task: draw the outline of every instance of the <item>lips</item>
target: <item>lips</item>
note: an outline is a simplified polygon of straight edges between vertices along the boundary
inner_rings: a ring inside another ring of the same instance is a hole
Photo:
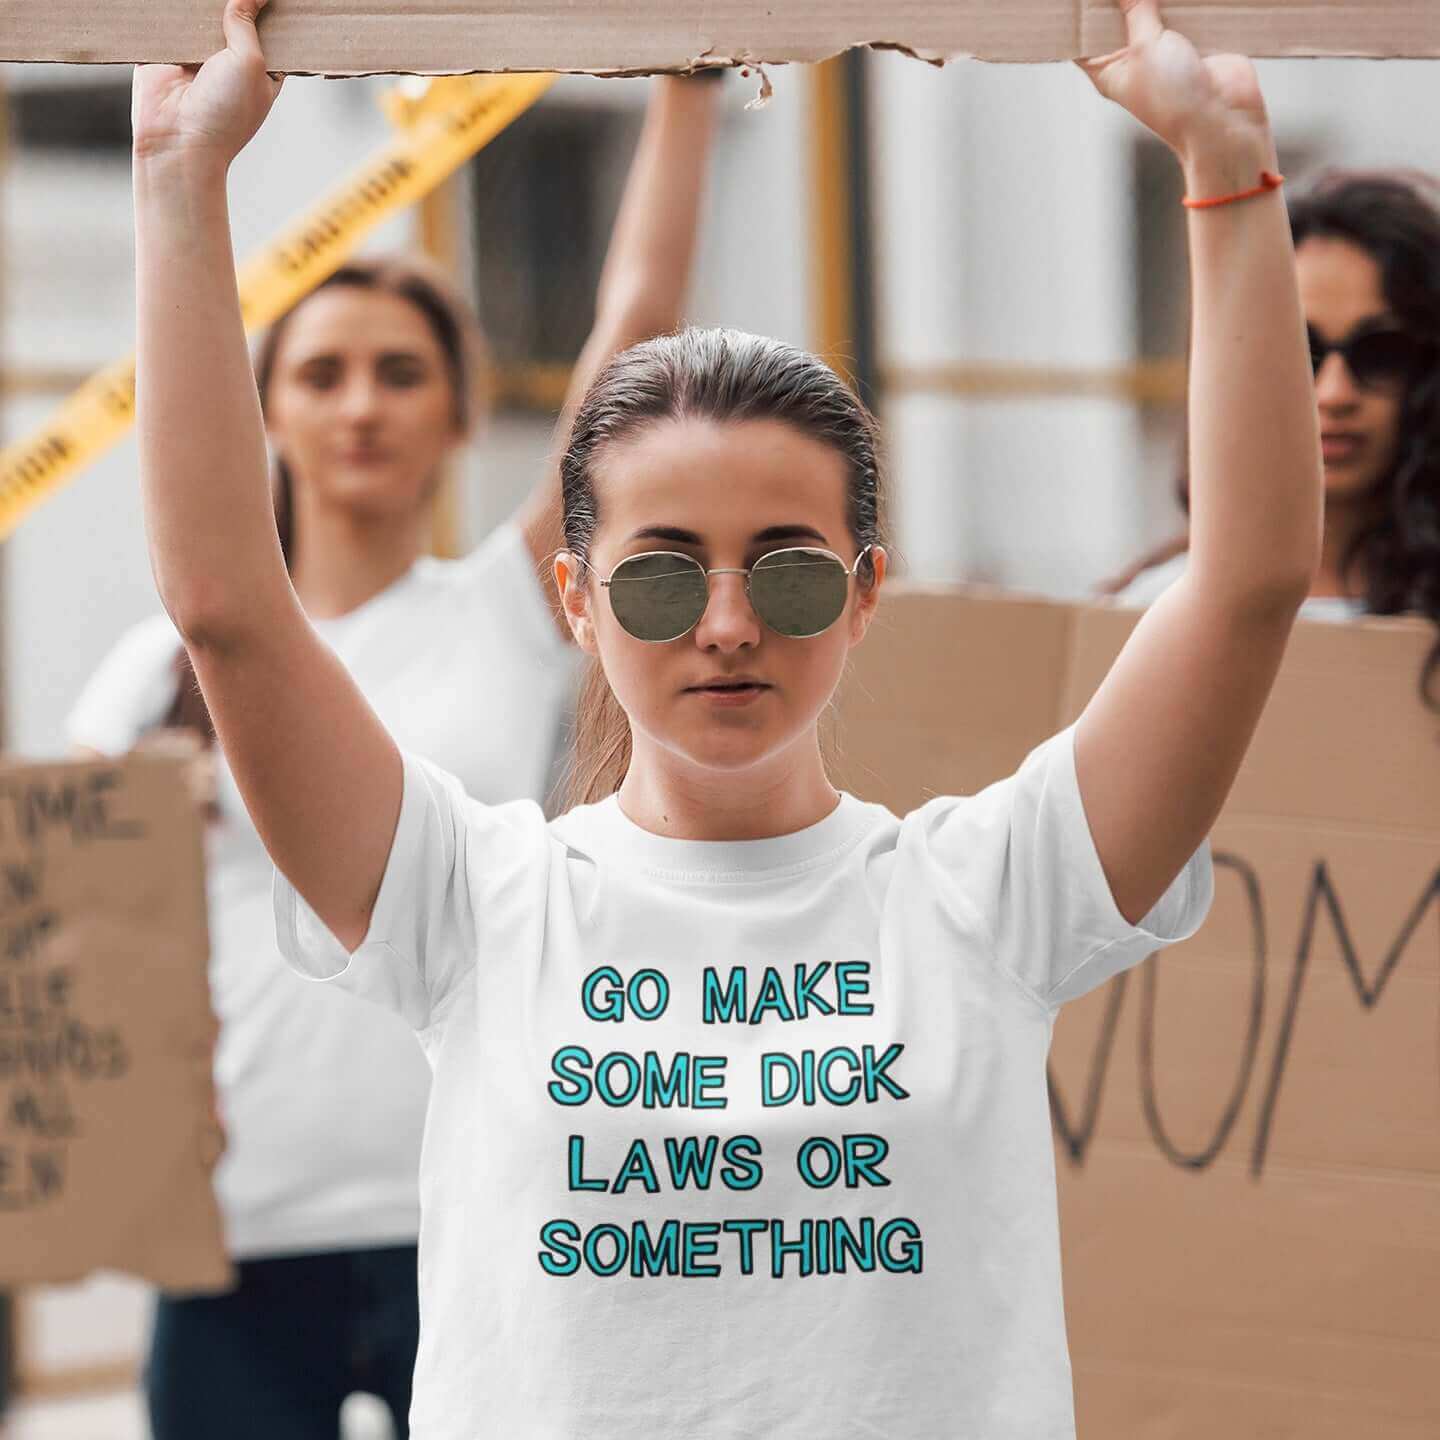
[[[1364,437],[1353,432],[1324,432],[1321,437],[1323,458],[1327,461],[1341,461],[1354,457],[1364,445]]]
[[[703,680],[697,685],[687,685],[684,692],[689,696],[708,696],[721,700],[740,700],[744,698],[759,696],[774,687],[753,675],[715,675],[709,680]]]

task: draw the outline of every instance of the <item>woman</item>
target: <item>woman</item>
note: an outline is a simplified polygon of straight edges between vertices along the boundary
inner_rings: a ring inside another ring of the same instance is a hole
[[[227,50],[194,77],[144,70],[136,87],[141,440],[149,533],[162,595],[184,637],[237,779],[276,863],[281,946],[301,972],[385,1003],[417,1028],[436,1072],[423,1172],[422,1337],[411,1426],[428,1440],[476,1436],[1058,1437],[1073,1434],[1044,1066],[1056,1007],[1201,922],[1211,889],[1204,838],[1239,767],[1317,560],[1321,469],[1292,255],[1263,103],[1250,64],[1233,56],[1205,61],[1163,25],[1153,0],[1126,0],[1127,49],[1087,67],[1097,86],[1161,135],[1183,160],[1195,214],[1194,566],[1142,622],[1083,717],[983,795],[938,800],[902,820],[832,790],[820,756],[817,722],[876,609],[885,574],[873,423],[850,391],[813,356],[735,332],[689,332],[631,349],[606,368],[579,409],[563,464],[566,547],[554,567],[571,633],[601,667],[627,725],[629,753],[618,792],[548,824],[537,806],[477,804],[443,771],[402,751],[304,621],[270,539],[262,443],[232,299],[212,279],[228,255],[222,177],[273,98],[248,0],[226,10]],[[179,358],[208,342],[206,374]]]
[[[156,1437],[334,1437],[340,1404],[354,1389],[379,1393],[404,1427],[417,1340],[416,1263],[419,1155],[431,1071],[410,1033],[371,1006],[337,1005],[288,971],[276,949],[270,898],[272,866],[228,768],[218,763],[217,814],[209,834],[214,1001],[223,1024],[215,1071],[229,1146],[216,1178],[240,1285],[222,1298],[160,1298],[146,1383]],[[492,802],[543,796],[574,669],[570,651],[540,577],[559,543],[557,474],[548,474],[522,514],[458,563],[426,556],[437,478],[478,418],[475,326],[437,277],[408,259],[352,261],[272,329],[260,350],[255,378],[276,463],[276,516],[268,521],[301,609],[397,736],[460,777],[471,793]],[[692,255],[714,89],[691,79],[658,82],[602,278],[594,330],[577,369],[566,414],[601,365],[620,348],[677,323]],[[72,715],[71,739],[94,750],[121,752],[156,727],[186,726],[212,740],[211,719],[173,625],[163,616],[122,638]],[[189,360],[203,369],[219,338],[203,334]]]
[[[1365,614],[1420,613],[1440,625],[1440,207],[1434,182],[1403,174],[1339,171],[1324,174],[1291,208],[1290,219],[1315,379],[1325,476],[1323,557],[1304,612],[1308,619],[1343,619]],[[1119,589],[1122,602],[1146,605],[1184,572],[1186,547],[1183,537]],[[1427,659],[1421,685],[1431,697],[1440,648],[1440,639]]]

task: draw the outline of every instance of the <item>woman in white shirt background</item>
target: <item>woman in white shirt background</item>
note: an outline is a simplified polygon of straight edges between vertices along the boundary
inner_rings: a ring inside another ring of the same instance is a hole
[[[1400,172],[1337,170],[1319,175],[1289,206],[1299,285],[1309,334],[1325,475],[1325,529],[1322,561],[1303,612],[1306,618],[1341,620],[1368,614],[1416,613],[1440,624],[1440,184],[1421,174]],[[1185,540],[1179,537],[1168,556],[1115,586],[1122,603],[1147,604],[1166,589],[1185,569]],[[1440,650],[1440,640],[1426,663],[1421,685],[1433,703],[1440,703],[1433,686]],[[1184,502],[1189,480],[1182,474],[1179,493]]]
[[[160,1296],[145,1379],[155,1440],[333,1440],[346,1395],[361,1389],[381,1396],[404,1435],[417,1339],[418,1166],[431,1071],[411,1032],[375,1008],[322,995],[291,973],[276,949],[271,898],[273,867],[218,746],[207,843],[214,1003],[222,1024],[214,1069],[227,1149],[215,1176],[239,1287],[222,1297]],[[426,263],[393,255],[350,261],[270,330],[257,352],[256,378],[274,463],[271,533],[309,625],[406,745],[442,764],[481,800],[544,799],[574,680],[575,660],[544,575],[560,541],[558,476],[552,466],[519,514],[459,561],[428,555],[439,474],[483,420],[479,337],[473,317]],[[590,380],[617,350],[678,324],[692,260],[717,88],[706,78],[665,78],[655,84],[597,294],[594,326],[573,375],[559,434]],[[113,754],[179,727],[214,745],[211,716],[175,626],[162,614],[124,635],[87,686],[68,720],[69,739],[79,748]],[[286,717],[271,710],[264,723],[283,735]],[[204,345],[185,362],[204,368]]]
[[[225,10],[226,49],[197,73],[139,71],[135,167],[140,328],[139,425],[148,531],[160,594],[184,639],[239,786],[276,865],[281,947],[301,973],[387,1005],[416,1027],[436,1072],[422,1168],[421,1333],[411,1426],[423,1438],[618,1436],[1056,1440],[1074,1435],[1044,1063],[1057,1007],[1201,923],[1211,893],[1206,836],[1236,775],[1318,561],[1321,473],[1312,382],[1272,136],[1253,68],[1238,56],[1200,58],[1147,0],[1123,0],[1128,46],[1085,67],[1095,84],[1172,146],[1185,172],[1194,274],[1192,565],[1146,615],[1077,724],[1038,748],[1015,775],[972,798],[942,797],[902,819],[832,789],[819,750],[817,722],[875,612],[885,577],[875,425],[853,394],[814,356],[736,331],[692,331],[632,348],[607,366],[580,407],[562,465],[566,548],[554,569],[574,638],[602,667],[627,749],[618,791],[549,823],[534,803],[488,806],[397,741],[305,619],[273,539],[259,411],[227,272],[224,173],[274,99],[249,0]],[[581,715],[580,741],[610,749],[612,736]]]

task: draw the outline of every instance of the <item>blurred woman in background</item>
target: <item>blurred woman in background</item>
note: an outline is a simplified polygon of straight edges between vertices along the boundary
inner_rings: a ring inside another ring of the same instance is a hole
[[[1425,176],[1394,172],[1329,171],[1291,204],[1290,218],[1314,370],[1325,474],[1325,530],[1322,562],[1303,615],[1317,619],[1416,613],[1440,624],[1440,186]],[[1186,566],[1186,541],[1181,537],[1147,557],[1151,563],[1112,587],[1124,603],[1148,604],[1176,579]],[[1421,674],[1422,689],[1433,704],[1440,647],[1438,638]],[[1189,485],[1181,478],[1182,504]]]
[[[83,750],[114,754],[177,727],[199,736],[214,762],[208,839],[213,1001],[223,1025],[214,1070],[228,1148],[215,1177],[239,1286],[224,1297],[159,1298],[146,1383],[155,1440],[336,1440],[341,1403],[356,1390],[381,1396],[405,1436],[417,1339],[418,1167],[431,1072],[412,1031],[375,1007],[321,993],[288,970],[276,948],[271,900],[272,866],[217,745],[211,719],[176,631],[163,613],[126,633],[95,674],[69,719],[70,740]],[[351,261],[272,328],[257,354],[257,383],[272,454],[278,542],[307,616],[402,742],[453,771],[480,800],[543,799],[574,672],[569,645],[541,576],[561,542],[558,475],[551,466],[518,515],[458,562],[427,555],[442,469],[471,436],[482,410],[477,326],[440,277],[410,258]],[[657,80],[602,274],[592,331],[573,375],[558,437],[591,380],[615,352],[678,324],[691,265],[717,87],[700,78]]]

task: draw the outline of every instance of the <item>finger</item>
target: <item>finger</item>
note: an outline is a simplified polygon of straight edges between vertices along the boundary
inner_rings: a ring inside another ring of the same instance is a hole
[[[153,89],[165,87],[180,79],[194,75],[196,66],[157,64],[136,65],[133,70],[132,81],[132,96],[137,97]]]
[[[242,58],[249,60],[263,60],[263,51],[259,39],[257,26],[259,14],[268,0],[227,0],[222,19],[222,27],[227,48]]]
[[[1078,59],[1073,62],[1086,76],[1098,92],[1108,99],[1115,72],[1124,64],[1128,51],[1117,51],[1108,55],[1086,59]]]
[[[1147,44],[1159,38],[1164,32],[1164,25],[1159,6],[1158,0],[1119,0],[1124,16],[1128,43],[1133,46]]]
[[[153,79],[174,77],[195,70],[194,66],[166,63],[148,63],[134,65],[133,76],[136,83],[150,83]]]
[[[1072,62],[1086,77],[1097,90],[1101,88],[1099,76],[1105,65],[1099,60],[1079,58]]]

